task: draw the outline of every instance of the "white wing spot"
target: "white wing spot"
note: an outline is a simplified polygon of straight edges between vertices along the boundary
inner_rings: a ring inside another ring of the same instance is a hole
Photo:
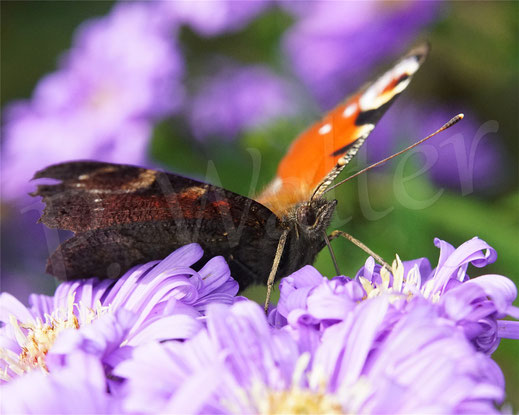
[[[353,115],[357,110],[357,104],[355,103],[351,103],[353,104],[348,105],[343,112],[342,115],[345,118],[347,118]]]
[[[332,130],[332,125],[330,123],[326,123],[328,124],[324,124],[321,128],[319,128],[318,132],[319,134],[324,135],[328,133]]]
[[[390,84],[392,80],[398,79],[403,75],[412,76],[418,69],[420,65],[415,56],[412,56],[400,62],[391,69],[385,73],[362,94],[359,101],[361,110],[366,111],[378,108],[387,102],[397,94],[403,91],[410,81],[410,79],[407,79],[399,83],[394,90],[383,93],[384,89]]]

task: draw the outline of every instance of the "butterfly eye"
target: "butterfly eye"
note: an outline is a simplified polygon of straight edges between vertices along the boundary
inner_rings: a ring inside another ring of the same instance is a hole
[[[315,225],[316,219],[316,217],[314,209],[312,209],[310,205],[305,204],[300,207],[297,212],[297,218],[299,223],[303,225],[310,226],[311,226]]]

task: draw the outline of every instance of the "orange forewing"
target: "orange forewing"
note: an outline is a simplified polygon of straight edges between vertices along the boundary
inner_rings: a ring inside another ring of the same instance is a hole
[[[359,139],[365,139],[374,127],[374,125],[392,102],[407,86],[411,78],[423,61],[428,51],[427,45],[422,45],[411,51],[394,65],[390,70],[329,112],[326,116],[302,133],[292,144],[287,153],[278,166],[277,175],[257,200],[281,216],[292,206],[310,199],[314,191],[337,165],[348,149]]]

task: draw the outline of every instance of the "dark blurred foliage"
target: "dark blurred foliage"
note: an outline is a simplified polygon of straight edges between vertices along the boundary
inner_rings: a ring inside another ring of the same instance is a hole
[[[518,185],[519,122],[519,2],[453,2],[444,4],[441,13],[419,36],[430,41],[432,48],[430,57],[413,82],[392,119],[390,110],[387,115],[388,131],[380,124],[380,138],[373,140],[347,170],[351,173],[366,165],[371,151],[383,157],[422,137],[412,135],[428,133],[418,127],[426,124],[428,113],[438,109],[451,116],[466,110],[471,119],[464,120],[477,128],[490,121],[497,123],[498,133],[488,136],[498,141],[495,146],[500,155],[494,162],[497,172],[489,184],[481,188],[476,182],[470,191],[433,180],[423,169],[429,170],[426,154],[418,152],[392,161],[389,167],[376,169],[340,187],[333,195],[340,202],[333,228],[345,229],[388,260],[398,253],[403,260],[427,256],[434,265],[438,255],[432,239],[437,236],[456,246],[477,235],[494,247],[499,255],[497,262],[483,270],[471,269],[474,276],[484,273],[504,274],[519,284],[519,200]],[[278,119],[273,123],[242,132],[237,140],[194,139],[185,114],[180,113],[156,126],[150,148],[151,159],[173,171],[204,179],[245,195],[261,189],[273,177],[278,162],[294,137],[319,117],[320,111],[307,90],[308,104],[295,116]],[[15,99],[29,98],[40,77],[55,69],[58,56],[69,47],[74,30],[85,19],[107,13],[113,4],[109,2],[18,2],[1,2],[1,106]],[[280,51],[279,38],[295,20],[287,11],[275,9],[264,13],[239,32],[206,38],[186,27],[182,27],[179,37],[186,64],[187,90],[195,94],[202,84],[209,55],[225,55],[231,61],[249,65],[266,64],[278,71],[288,66]],[[36,224],[28,233],[23,222],[35,222],[38,216],[35,205],[21,208],[3,204],[2,215],[2,289],[18,293],[22,302],[29,291],[52,293],[55,282],[36,269],[61,238],[56,233]],[[515,341],[504,341],[494,356],[505,373],[509,400],[519,408],[519,397],[512,392],[519,390],[519,349]],[[341,272],[351,276],[365,262],[365,254],[346,241],[333,242]],[[390,130],[399,136],[383,155],[372,146]],[[324,275],[335,275],[328,251],[322,251],[315,265]],[[396,59],[395,55],[363,72],[365,82]],[[259,161],[259,183],[250,189],[255,165]],[[448,137],[464,131],[463,121],[446,133]],[[247,293],[261,299],[264,288],[256,288]],[[21,244],[19,238],[30,239],[30,244]],[[402,44],[399,50],[403,52],[411,45]],[[354,86],[344,92],[344,96],[353,91]]]

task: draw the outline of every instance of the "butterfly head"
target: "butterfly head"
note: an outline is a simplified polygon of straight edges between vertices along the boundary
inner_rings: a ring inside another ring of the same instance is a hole
[[[322,239],[322,233],[326,230],[330,223],[337,204],[337,200],[332,200],[330,201],[323,198],[319,198],[298,204],[294,209],[294,213],[292,218],[297,228],[299,234],[308,239]]]

